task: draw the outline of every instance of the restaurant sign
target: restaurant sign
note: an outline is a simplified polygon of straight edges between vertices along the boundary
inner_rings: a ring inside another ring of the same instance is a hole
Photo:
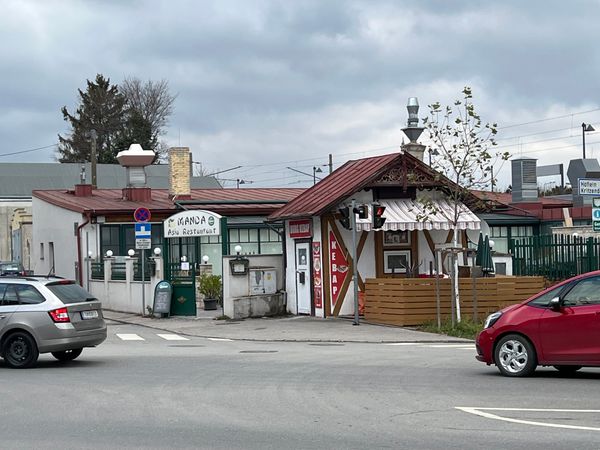
[[[311,220],[290,220],[289,225],[289,232],[290,238],[294,239],[307,238],[312,238],[312,233]]]
[[[349,272],[349,264],[347,258],[340,245],[333,231],[330,231],[329,239],[330,255],[329,253],[330,267],[330,272],[331,280],[330,278],[332,303],[334,307],[340,297],[341,289]]]
[[[220,235],[221,231],[220,226],[221,215],[205,210],[188,210],[176,214],[168,218],[164,222],[164,238],[181,237],[190,237],[201,236]]]

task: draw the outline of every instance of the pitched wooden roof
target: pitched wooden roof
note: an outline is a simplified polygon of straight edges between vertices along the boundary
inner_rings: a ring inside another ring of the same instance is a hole
[[[269,216],[269,221],[297,218],[303,218],[321,215],[357,192],[367,187],[390,186],[421,186],[435,188],[455,186],[453,182],[417,158],[406,152],[400,152],[379,156],[349,161],[321,181]]]

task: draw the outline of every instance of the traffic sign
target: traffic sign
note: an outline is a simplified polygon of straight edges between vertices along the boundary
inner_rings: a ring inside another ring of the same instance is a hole
[[[136,239],[141,238],[151,238],[151,224],[142,222],[139,222],[135,224],[135,237]]]
[[[151,249],[151,239],[147,238],[136,238],[136,241],[135,246],[136,250],[142,250]]]
[[[147,222],[151,219],[151,214],[149,209],[144,207],[140,207],[135,210],[134,214],[134,218],[136,222]]]
[[[592,221],[593,231],[596,232],[600,232],[600,197],[596,197],[592,199]]]

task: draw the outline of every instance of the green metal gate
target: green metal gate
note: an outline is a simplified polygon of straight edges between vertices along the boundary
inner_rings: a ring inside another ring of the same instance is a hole
[[[165,270],[166,279],[171,282],[173,289],[173,294],[171,304],[171,315],[188,316],[196,316],[196,300],[195,277],[194,265],[190,264],[190,270],[181,270],[181,263],[167,263]]]

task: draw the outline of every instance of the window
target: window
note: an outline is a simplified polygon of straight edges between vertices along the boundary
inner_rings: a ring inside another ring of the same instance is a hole
[[[384,251],[384,273],[390,274],[399,273],[406,273],[410,267],[411,261],[411,255],[409,250],[404,250],[400,251]]]
[[[20,304],[36,304],[43,303],[45,300],[43,296],[37,291],[37,289],[30,285],[15,285]]]
[[[69,304],[83,302],[93,300],[97,300],[92,295],[77,284],[73,283],[66,284],[59,282],[60,283],[49,284],[45,286],[65,304]]]
[[[558,296],[562,290],[566,288],[565,284],[555,288],[529,302],[528,305],[532,306],[543,307],[548,307],[550,301],[554,298]]]
[[[493,250],[500,253],[508,253],[508,228],[505,226],[490,226],[490,237],[494,242],[494,246]]]
[[[229,253],[235,256],[235,245],[241,245],[243,254],[247,255],[252,254],[277,254],[282,253],[283,249],[280,235],[274,230],[267,228],[234,228],[229,230]]]
[[[100,230],[101,236],[101,252],[104,256],[108,250],[112,251],[114,255],[121,255],[120,248],[119,232],[120,226],[118,225],[103,225]]]
[[[2,306],[7,306],[18,305],[19,301],[15,287],[15,285],[11,284],[6,284],[4,288],[4,293],[3,298],[1,302]],[[2,289],[0,287],[0,292]]]
[[[44,260],[44,243],[40,243],[40,260]]]
[[[563,306],[577,306],[591,304],[600,304],[600,277],[592,277],[583,280],[578,283],[563,297]]]

